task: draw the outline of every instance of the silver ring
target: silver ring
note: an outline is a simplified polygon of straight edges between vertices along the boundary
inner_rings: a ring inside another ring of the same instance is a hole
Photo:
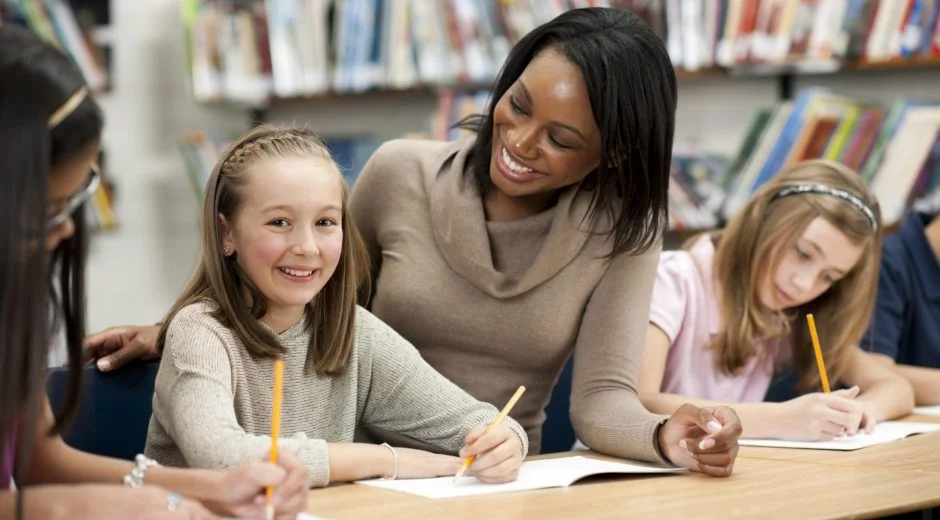
[[[167,509],[172,512],[177,510],[177,509],[182,502],[182,498],[178,493],[172,492],[167,497]]]

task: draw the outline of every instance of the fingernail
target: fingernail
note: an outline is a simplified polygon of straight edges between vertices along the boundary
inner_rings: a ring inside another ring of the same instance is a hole
[[[710,420],[706,425],[707,428],[710,433],[715,433],[721,430],[722,429],[722,425],[716,420]]]
[[[103,371],[106,371],[110,369],[111,365],[109,361],[105,359],[100,359],[97,363],[98,368]]]
[[[705,439],[699,443],[699,449],[704,450],[712,448],[715,444],[715,440],[713,439]]]
[[[685,441],[684,439],[679,441],[679,447],[684,450],[687,451],[688,451],[688,446],[686,440]]]

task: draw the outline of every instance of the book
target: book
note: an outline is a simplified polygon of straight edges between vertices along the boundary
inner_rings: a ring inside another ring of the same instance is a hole
[[[940,423],[927,423],[888,421],[878,424],[872,434],[860,433],[853,436],[838,437],[828,441],[798,441],[771,439],[739,439],[739,446],[745,446],[804,449],[812,449],[842,451],[851,451],[900,440],[917,434],[940,431]]]
[[[524,462],[515,481],[501,484],[486,484],[471,476],[455,479],[451,476],[423,479],[383,480],[379,479],[358,481],[358,484],[407,493],[433,499],[451,498],[562,487],[568,487],[580,480],[590,476],[614,474],[665,474],[686,472],[684,468],[669,468],[634,462],[612,462],[581,456],[576,456]]]

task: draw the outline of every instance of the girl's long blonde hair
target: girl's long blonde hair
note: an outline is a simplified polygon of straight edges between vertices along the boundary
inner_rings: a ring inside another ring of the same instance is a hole
[[[221,251],[220,214],[229,222],[235,222],[251,172],[251,166],[258,161],[275,158],[300,156],[319,158],[336,169],[336,176],[340,174],[325,144],[309,129],[302,127],[279,127],[264,125],[249,132],[230,145],[220,157],[207,183],[203,207],[202,258],[193,277],[164,320],[156,343],[162,352],[168,327],[177,312],[188,305],[208,299],[217,304],[213,317],[236,333],[243,345],[254,355],[273,358],[285,350],[276,337],[259,320],[266,314],[266,299],[238,265],[235,256],[226,257]],[[353,346],[357,290],[369,283],[367,253],[361,238],[348,212],[348,187],[342,179],[342,251],[336,271],[307,307],[306,326],[312,331],[308,352],[306,368],[333,375],[341,373],[346,368]]]
[[[869,191],[856,172],[841,164],[822,160],[804,161],[778,175],[761,188],[732,219],[725,230],[711,235],[717,242],[714,264],[714,280],[719,302],[722,328],[711,346],[718,350],[719,369],[730,375],[741,369],[756,352],[755,341],[790,335],[793,350],[791,359],[799,378],[799,387],[805,391],[819,384],[819,373],[814,367],[814,354],[807,327],[801,321],[809,312],[814,315],[829,377],[835,382],[841,376],[852,349],[859,343],[871,316],[879,271],[882,238],[880,210],[876,199]],[[783,254],[793,247],[808,225],[817,217],[823,217],[864,250],[853,269],[813,301],[774,315],[760,305],[759,289],[766,278],[776,272]],[[810,192],[781,197],[781,191],[789,187],[812,185],[826,187],[852,195],[871,211],[871,215],[844,199],[831,194]]]

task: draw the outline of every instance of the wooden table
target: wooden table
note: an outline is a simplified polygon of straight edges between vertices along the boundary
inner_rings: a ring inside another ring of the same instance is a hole
[[[694,474],[682,474],[630,477],[597,477],[583,480],[572,487],[454,499],[433,500],[401,493],[351,484],[310,491],[307,512],[324,519],[368,519],[411,518],[426,520],[441,518],[467,519],[578,518],[748,518],[871,518],[940,506],[940,431],[854,452],[826,452],[819,450],[789,450],[742,447],[733,476],[723,479]],[[585,451],[577,454],[606,458]]]

